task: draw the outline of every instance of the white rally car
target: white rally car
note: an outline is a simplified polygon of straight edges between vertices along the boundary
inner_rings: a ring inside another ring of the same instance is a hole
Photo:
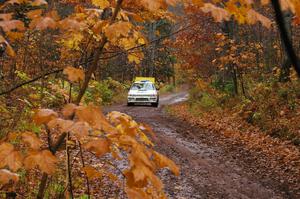
[[[128,93],[128,98],[127,105],[130,106],[135,104],[136,103],[146,103],[150,104],[155,107],[158,107],[159,101],[159,92],[157,91],[155,86],[151,81],[147,80],[143,80],[141,81],[137,81],[133,83]]]

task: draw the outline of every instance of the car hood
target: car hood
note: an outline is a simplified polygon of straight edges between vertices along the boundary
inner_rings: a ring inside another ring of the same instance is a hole
[[[157,95],[157,91],[155,90],[130,90],[128,93],[128,95]]]

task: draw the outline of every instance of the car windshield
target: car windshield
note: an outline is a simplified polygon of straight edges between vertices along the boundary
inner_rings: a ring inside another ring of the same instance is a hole
[[[154,90],[155,88],[153,84],[151,83],[134,83],[131,88],[131,90]]]

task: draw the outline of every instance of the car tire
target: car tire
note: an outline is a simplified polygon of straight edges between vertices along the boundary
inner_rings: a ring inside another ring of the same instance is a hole
[[[127,105],[128,106],[133,106],[133,103],[128,102]]]
[[[159,103],[158,102],[150,104],[153,106],[151,107],[158,107]]]

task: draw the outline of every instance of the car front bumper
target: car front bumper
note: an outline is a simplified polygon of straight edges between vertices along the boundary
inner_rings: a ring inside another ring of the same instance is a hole
[[[128,99],[128,103],[156,103],[158,100],[157,101],[158,97],[156,96],[129,96]]]

